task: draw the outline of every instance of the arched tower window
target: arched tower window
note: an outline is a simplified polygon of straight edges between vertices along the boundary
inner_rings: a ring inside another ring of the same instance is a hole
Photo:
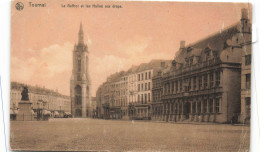
[[[79,106],[81,106],[82,102],[82,89],[78,84],[75,88],[75,104]]]
[[[87,86],[86,89],[87,95],[89,92],[89,86]]]
[[[78,72],[81,72],[81,58],[79,56],[77,62],[78,68]]]

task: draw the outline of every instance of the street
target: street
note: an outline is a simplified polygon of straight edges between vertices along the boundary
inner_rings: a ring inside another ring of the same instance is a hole
[[[48,121],[10,121],[10,144],[12,149],[16,150],[20,149],[25,150],[29,149],[32,150],[96,150],[123,151],[200,151],[198,152],[205,151],[249,151],[250,139],[250,126],[234,126],[227,124],[218,124],[214,125],[210,124],[197,125],[193,124],[179,124],[159,122],[141,121],[101,120],[103,119],[82,119],[73,118],[69,119],[51,119]]]

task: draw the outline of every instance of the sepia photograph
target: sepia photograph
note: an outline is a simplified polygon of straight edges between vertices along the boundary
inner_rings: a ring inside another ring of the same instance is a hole
[[[16,0],[11,3],[11,44],[10,83],[10,149],[16,151],[152,151],[201,152],[227,152],[250,151],[251,93],[252,5],[248,3],[192,2],[124,1],[41,0],[37,1]]]

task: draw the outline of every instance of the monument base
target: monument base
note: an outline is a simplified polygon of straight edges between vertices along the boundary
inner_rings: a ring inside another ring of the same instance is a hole
[[[21,100],[23,101],[19,102],[18,108],[19,108],[16,118],[16,120],[21,121],[32,121],[34,120],[34,116],[32,110],[32,103],[29,101],[25,101]]]

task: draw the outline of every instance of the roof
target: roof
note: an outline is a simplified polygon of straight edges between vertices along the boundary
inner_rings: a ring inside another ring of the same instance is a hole
[[[154,59],[152,60],[148,63],[143,63],[139,65],[135,72],[141,72],[146,70],[153,69],[162,68],[162,65],[161,65],[163,61],[165,63],[165,67],[166,66],[171,63],[171,60],[170,60]]]
[[[194,56],[201,56],[203,49],[204,51],[207,47],[208,48],[215,51],[219,54],[221,53],[225,46],[224,46],[227,40],[232,38],[235,34],[239,32],[238,27],[240,24],[239,22],[235,24],[230,26],[219,32],[217,32],[209,36],[194,43],[187,46],[183,49],[180,49],[176,54],[175,59],[178,63],[182,63],[185,62],[185,58],[187,57]]]
[[[52,95],[64,97],[68,97],[69,99],[69,96],[63,95],[56,91],[42,87],[36,86],[38,85],[34,86],[30,85],[17,82],[11,82],[11,89],[17,90],[21,90],[22,91],[24,86],[27,86],[29,91],[29,93],[47,94]]]

